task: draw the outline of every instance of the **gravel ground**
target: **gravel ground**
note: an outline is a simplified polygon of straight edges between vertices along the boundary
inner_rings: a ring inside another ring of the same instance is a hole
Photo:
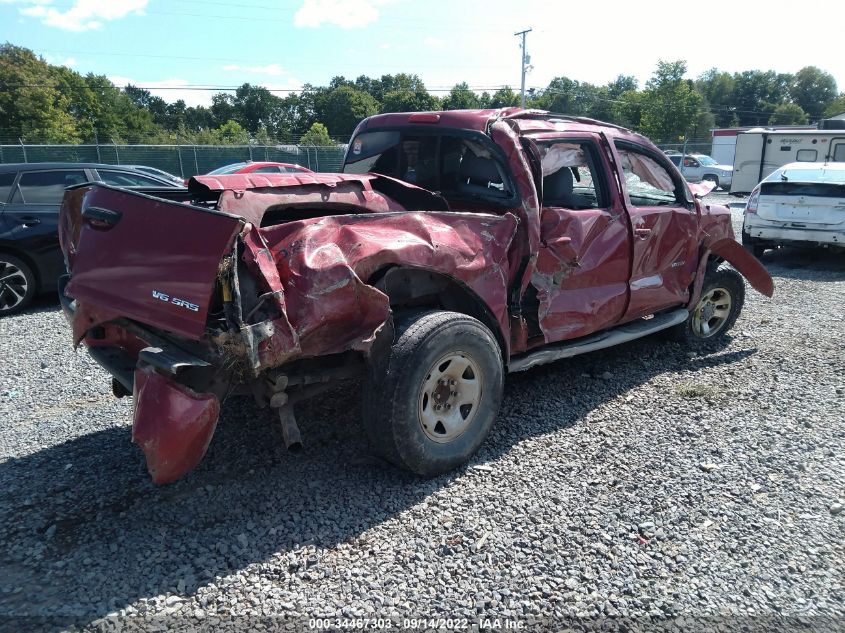
[[[470,466],[447,476],[422,481],[371,461],[360,418],[358,385],[348,385],[297,410],[307,450],[296,456],[285,453],[277,421],[245,399],[229,401],[207,456],[197,470],[175,485],[157,488],[148,481],[140,451],[130,441],[131,401],[113,399],[105,373],[84,353],[70,350],[68,329],[55,303],[46,299],[28,313],[0,320],[0,540],[0,621],[15,622],[13,616],[60,616],[59,622],[105,627],[136,622],[128,615],[169,616],[173,622],[245,622],[236,616],[298,616],[303,629],[311,617],[395,617],[509,618],[573,624],[607,616],[629,618],[679,616],[723,618],[729,629],[754,618],[804,616],[814,628],[838,628],[844,615],[845,451],[844,257],[781,249],[762,258],[777,282],[774,301],[749,291],[745,310],[726,344],[695,353],[656,337],[509,377],[498,425]]]

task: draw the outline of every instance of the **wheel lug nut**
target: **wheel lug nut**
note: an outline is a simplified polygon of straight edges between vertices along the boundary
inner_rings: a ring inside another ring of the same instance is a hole
[[[454,380],[449,380],[449,385],[450,385],[454,386],[456,383],[456,381]]]
[[[447,410],[451,409],[451,404],[447,403],[446,405],[445,403],[445,407]]]

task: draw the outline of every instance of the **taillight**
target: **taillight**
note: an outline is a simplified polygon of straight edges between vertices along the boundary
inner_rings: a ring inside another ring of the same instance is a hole
[[[756,214],[759,202],[760,192],[759,186],[753,190],[748,199],[746,205],[745,212],[749,214]]]

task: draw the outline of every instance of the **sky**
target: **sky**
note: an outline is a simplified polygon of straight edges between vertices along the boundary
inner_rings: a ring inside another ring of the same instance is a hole
[[[526,87],[542,88],[556,75],[601,85],[621,74],[636,76],[642,88],[660,60],[686,59],[690,78],[712,67],[731,72],[754,69],[793,72],[812,64],[834,75],[840,92],[845,91],[845,58],[837,25],[845,18],[845,2],[758,0],[736,1],[593,0],[589,2],[562,0],[231,0],[0,0],[0,40],[29,48],[53,64],[65,65],[79,72],[108,75],[118,86],[131,82],[171,101],[182,98],[190,105],[209,104],[214,91],[194,87],[232,88],[246,82],[266,86],[281,96],[306,84],[325,85],[337,74],[353,79],[363,74],[373,77],[402,72],[418,74],[430,90],[441,95],[457,82],[466,81],[473,89],[492,91],[506,84],[519,90],[521,53],[515,32],[530,28],[526,49],[531,58]]]

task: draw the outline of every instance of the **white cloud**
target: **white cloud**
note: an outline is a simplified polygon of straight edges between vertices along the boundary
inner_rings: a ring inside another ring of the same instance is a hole
[[[443,41],[438,38],[429,36],[424,38],[423,41],[424,46],[429,48],[438,47],[443,45]]]
[[[284,69],[277,64],[262,65],[249,65],[229,64],[222,67],[224,71],[247,73],[254,74],[261,74],[273,76],[280,76],[286,73]]]
[[[51,6],[50,0],[22,0],[21,4],[30,5],[18,10],[23,15],[40,19],[44,25],[66,30],[77,32],[101,28],[104,22],[120,19],[130,14],[141,14],[150,0],[76,0],[69,9],[61,10]]]
[[[388,4],[391,0],[304,0],[303,4],[294,16],[294,25],[301,28],[305,27],[316,28],[325,24],[337,26],[344,29],[351,29],[364,27],[378,20],[379,16],[379,7]]]

